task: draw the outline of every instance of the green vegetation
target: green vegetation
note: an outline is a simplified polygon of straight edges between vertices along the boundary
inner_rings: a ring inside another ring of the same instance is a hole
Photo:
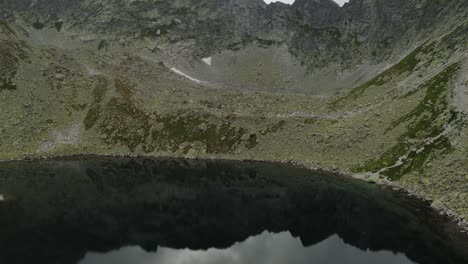
[[[304,120],[304,124],[306,125],[310,125],[315,123],[320,119],[316,118],[308,118]]]
[[[131,151],[135,151],[135,148],[140,145],[145,152],[151,152],[157,150],[176,152],[182,145],[186,144],[183,150],[186,154],[197,142],[205,145],[207,153],[231,153],[238,146],[242,143],[242,138],[245,132],[244,128],[236,128],[230,122],[226,122],[218,124],[211,124],[196,116],[180,114],[167,115],[149,114],[139,109],[122,99],[112,98],[105,110],[107,112],[103,122],[100,127],[102,133],[106,136],[105,143],[112,145],[118,143],[128,147]],[[251,141],[248,146],[252,145]]]
[[[0,41],[0,91],[5,90],[13,91],[17,89],[16,85],[13,81],[18,71],[20,61],[24,60],[27,61],[28,57],[24,49],[26,46],[21,42],[17,42],[6,40],[4,41]]]
[[[58,21],[54,23],[54,25],[57,31],[60,32],[62,29],[63,25],[63,21]]]
[[[432,157],[430,156],[436,153],[442,155],[449,153],[453,150],[452,146],[449,140],[445,137],[441,137],[432,143],[425,146],[420,152],[416,151],[411,151],[402,165],[391,168],[382,173],[393,180],[398,180],[404,175],[411,172],[416,172],[416,171],[421,173],[423,169],[423,165]]]
[[[0,20],[0,28],[3,28],[5,33],[9,34],[16,35],[15,31],[12,29],[6,21]]]
[[[198,142],[203,143],[206,147],[206,153],[230,153],[234,151],[236,147],[242,143],[242,138],[246,131],[245,129],[234,127],[230,121],[221,122],[219,125],[209,123],[198,117],[187,115],[169,115],[167,116],[159,116],[156,118],[157,122],[163,124],[163,129],[158,131],[154,131],[152,135],[152,139],[159,144],[159,148],[166,149],[168,148],[174,151],[184,143],[192,144]]]
[[[114,96],[103,106],[104,99],[107,89],[105,80],[96,80],[93,96],[93,101],[84,120],[85,127],[88,131],[100,120],[98,128],[102,138],[107,145],[119,145],[128,147],[133,153],[139,146],[147,153],[157,150],[175,152],[181,148],[185,154],[193,147],[203,145],[207,153],[231,153],[244,142],[243,137],[247,131],[243,128],[236,127],[229,121],[210,123],[207,119],[190,114],[179,113],[166,115],[146,112],[138,107],[138,103],[134,98],[135,86],[125,79],[117,78],[114,83],[118,96]],[[251,134],[245,145],[248,148],[253,148],[258,142],[255,134]]]
[[[135,151],[136,147],[144,143],[146,138],[149,136],[150,127],[149,122],[149,117],[146,113],[132,105],[131,102],[122,98],[118,98],[114,97],[107,103],[101,114],[103,115],[103,121],[99,124],[100,133],[104,135],[103,140],[109,145],[119,144],[123,146],[127,146],[132,152]]]
[[[369,171],[376,172],[382,169],[393,165],[396,166],[384,171],[383,174],[395,180],[412,171],[421,171],[425,162],[435,153],[441,154],[445,154],[451,151],[452,147],[448,138],[443,133],[448,125],[455,126],[460,122],[457,112],[449,110],[449,100],[451,93],[448,88],[449,83],[452,79],[459,71],[460,67],[460,63],[454,63],[442,71],[427,82],[421,85],[418,89],[425,89],[426,93],[424,97],[414,109],[409,113],[394,121],[388,129],[388,131],[404,123],[409,122],[406,131],[400,138],[398,143],[393,147],[384,153],[379,159],[371,161],[361,167],[355,168],[355,172]],[[397,165],[398,160],[406,154],[406,158],[402,160],[402,164]]]
[[[286,123],[284,120],[282,120],[277,123],[269,126],[266,130],[261,130],[260,133],[261,135],[265,135],[278,132],[279,130],[283,129],[283,128]]]
[[[437,127],[433,127],[436,120],[448,109],[448,100],[450,93],[447,89],[448,84],[459,71],[460,67],[460,63],[456,63],[451,65],[425,83],[417,89],[427,89],[426,94],[422,101],[417,106],[413,111],[392,122],[390,129],[396,127],[405,122],[419,118],[417,122],[412,122],[408,128],[408,136],[411,138],[434,136],[439,134],[443,128]],[[456,112],[450,111],[450,120],[454,120],[456,117]],[[430,133],[419,134],[422,132],[428,132]],[[428,131],[427,128],[432,128],[432,130]]]
[[[355,100],[359,98],[365,91],[371,87],[376,86],[381,86],[389,82],[393,78],[399,76],[404,73],[414,71],[422,59],[421,57],[432,52],[436,42],[434,42],[430,44],[424,44],[417,48],[399,62],[372,79],[361,85],[357,87],[352,89],[349,93],[342,97],[334,101],[329,104],[332,108],[337,108],[344,105],[347,102]]]
[[[95,83],[94,85],[93,96],[93,101],[84,120],[85,129],[88,130],[92,128],[99,118],[101,113],[101,104],[106,94],[107,90],[107,80],[103,78],[99,78]]]
[[[297,26],[286,19],[296,19],[293,10],[278,13],[287,16],[271,21],[272,10],[258,10],[261,14],[255,24],[240,20],[241,27],[230,25],[234,18],[223,16],[224,8],[213,1],[201,1],[196,5],[187,5],[186,1],[142,0],[107,6],[99,1],[88,1],[82,5],[66,5],[71,11],[87,13],[92,24],[86,25],[80,17],[68,16],[67,10],[20,10],[5,13],[7,20],[0,23],[0,160],[86,154],[109,155],[181,156],[199,158],[257,160],[300,163],[308,167],[360,172],[377,172],[399,182],[394,184],[410,189],[468,218],[468,196],[462,196],[468,188],[468,122],[464,102],[466,79],[461,73],[466,73],[467,25],[460,0],[440,12],[421,6],[425,13],[417,16],[442,14],[432,26],[400,24],[409,19],[397,17],[392,25],[378,25],[370,35],[351,24],[311,23],[317,19],[302,13]],[[197,84],[172,72],[172,65],[207,83]],[[372,65],[381,71],[351,87],[348,81],[357,79],[368,71]],[[220,63],[210,67],[201,64],[201,59],[212,56]],[[338,97],[334,94],[343,88],[350,88]],[[451,62],[462,61],[461,71]],[[41,32],[31,26],[37,20],[41,21],[36,26]],[[368,180],[381,181],[372,175]]]
[[[105,40],[101,40],[98,45],[97,49],[100,51],[102,50],[107,51],[109,46],[109,43]]]
[[[7,90],[12,91],[17,89],[17,86],[11,81],[12,80],[7,78],[1,77],[0,78],[0,91],[5,90]]]
[[[256,134],[251,134],[249,137],[249,139],[247,143],[246,144],[246,148],[249,149],[253,149],[258,143],[258,138]]]

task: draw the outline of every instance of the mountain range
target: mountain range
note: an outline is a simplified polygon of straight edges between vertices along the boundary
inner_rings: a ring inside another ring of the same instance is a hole
[[[291,5],[279,3],[266,4],[258,0],[0,0],[0,160],[92,154],[104,155],[165,156],[200,158],[247,159],[301,163],[306,166],[346,172],[360,178],[400,187],[431,202],[433,207],[440,209],[466,225],[468,212],[468,0],[351,0],[342,7],[331,0],[297,0]]]

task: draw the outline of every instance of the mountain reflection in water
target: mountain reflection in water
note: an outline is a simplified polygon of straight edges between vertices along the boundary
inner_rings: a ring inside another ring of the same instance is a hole
[[[385,250],[374,252],[361,250],[346,244],[336,234],[315,245],[307,247],[303,246],[299,238],[294,238],[288,231],[276,234],[265,232],[257,236],[251,237],[244,241],[236,243],[228,249],[213,249],[201,250],[158,248],[156,252],[148,252],[138,246],[129,246],[106,253],[89,252],[78,264],[198,264],[286,264],[328,264],[332,263],[363,264],[367,263],[392,264],[401,264],[414,263],[401,253],[396,254]]]
[[[204,160],[85,157],[65,159],[0,163],[0,192],[4,198],[0,205],[0,263],[17,264],[31,263],[40,264],[115,263],[119,262],[132,264],[158,262],[177,263],[261,263],[377,263],[468,264],[467,237],[458,230],[455,225],[428,208],[427,204],[391,189],[332,174],[272,163]]]

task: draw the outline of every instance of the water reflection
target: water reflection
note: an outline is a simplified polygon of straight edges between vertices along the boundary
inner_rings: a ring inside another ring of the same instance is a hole
[[[105,263],[106,258],[113,263],[133,257],[124,263],[132,264],[162,258],[175,257],[167,263],[204,261],[229,262],[230,258],[237,263],[291,263],[314,259],[314,263],[343,263],[365,263],[366,259],[372,263],[403,263],[410,260],[422,264],[453,264],[468,263],[467,238],[451,223],[428,208],[427,204],[392,190],[323,172],[316,172],[294,167],[267,163],[166,159],[91,158],[46,161],[0,163],[0,192],[6,199],[0,203],[0,262],[11,264],[22,263],[50,264]],[[137,246],[120,249],[128,245]]]
[[[334,235],[315,245],[307,247],[303,246],[299,238],[295,238],[288,232],[275,233],[265,232],[257,236],[250,237],[245,241],[236,243],[228,249],[215,249],[211,248],[206,250],[174,249],[159,247],[156,252],[148,252],[138,246],[130,246],[106,253],[88,253],[78,264],[197,264],[286,264],[330,264],[334,263],[361,264],[401,264],[414,263],[401,253],[395,253],[385,250],[374,252],[361,250],[347,244],[338,236]]]

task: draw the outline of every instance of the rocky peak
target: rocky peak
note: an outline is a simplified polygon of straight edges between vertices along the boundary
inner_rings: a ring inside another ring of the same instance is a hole
[[[378,62],[388,58],[394,52],[397,45],[404,46],[419,40],[414,36],[408,36],[412,30],[424,37],[425,32],[432,33],[432,26],[438,20],[454,11],[450,8],[455,3],[468,3],[463,0],[434,1],[424,0],[352,0],[342,8],[332,0],[296,0],[292,6],[280,3],[267,4],[262,0],[179,0],[175,1],[137,0],[3,0],[0,10],[0,16],[6,18],[15,13],[31,25],[39,19],[47,26],[52,27],[60,18],[69,33],[89,34],[121,43],[133,43],[144,38],[154,42],[154,46],[163,45],[177,49],[178,44],[182,45],[187,52],[197,55],[233,48],[237,49],[258,39],[265,40],[262,44],[284,43],[305,63],[315,67],[326,67],[329,61],[345,67],[351,67],[367,59]],[[316,57],[328,57],[327,63]],[[351,50],[354,55],[348,55]]]
[[[302,24],[306,24],[315,27],[327,27],[336,23],[339,18],[341,13],[341,9],[338,4],[331,0],[296,0],[292,6],[293,11],[296,16]]]
[[[293,4],[292,6],[295,7],[314,8],[334,7],[339,7],[339,5],[335,2],[332,0],[296,0]]]

